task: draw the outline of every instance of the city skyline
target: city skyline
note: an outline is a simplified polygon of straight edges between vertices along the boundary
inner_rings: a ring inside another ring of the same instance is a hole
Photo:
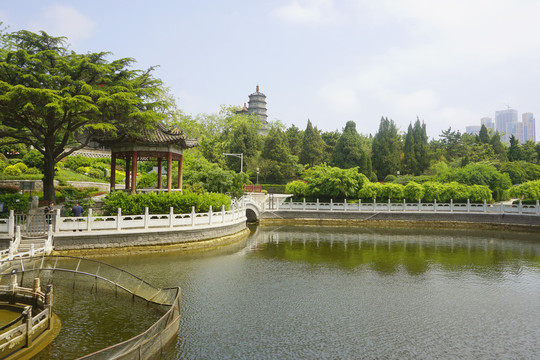
[[[540,71],[535,62],[540,56],[540,38],[530,34],[538,33],[537,15],[540,11],[540,3],[523,0],[457,0],[453,2],[413,0],[394,1],[340,0],[278,0],[270,2],[253,2],[242,0],[226,2],[161,1],[155,4],[137,0],[126,3],[97,0],[93,2],[76,2],[65,0],[26,0],[0,3],[0,19],[10,32],[23,29],[36,32],[43,30],[54,36],[67,36],[73,50],[81,53],[106,51],[112,53],[110,60],[126,57],[137,59],[136,68],[144,69],[158,65],[154,73],[179,98],[178,105],[187,114],[218,113],[221,105],[241,105],[257,83],[267,97],[268,121],[280,120],[287,124],[305,128],[308,118],[320,129],[325,131],[342,130],[348,120],[356,121],[359,133],[376,134],[381,116],[393,119],[401,132],[406,132],[408,125],[418,118],[426,123],[429,138],[436,138],[449,127],[459,130],[506,104],[536,114],[540,114],[540,103],[531,87],[540,81]]]
[[[484,125],[488,129],[499,132],[501,136],[501,141],[508,144],[512,135],[521,143],[525,143],[527,141],[532,141],[536,143],[536,131],[534,114],[530,112],[522,113],[522,121],[518,121],[518,110],[508,107],[507,109],[495,111],[494,121],[491,117],[484,117],[480,119],[480,125],[467,125],[465,132],[469,134],[478,135],[482,125]]]

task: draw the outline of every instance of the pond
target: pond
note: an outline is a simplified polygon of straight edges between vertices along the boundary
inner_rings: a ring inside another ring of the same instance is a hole
[[[167,350],[164,359],[325,359],[364,358],[409,359],[458,358],[466,359],[532,358],[540,352],[540,235],[532,233],[438,229],[385,229],[357,227],[284,226],[258,226],[246,241],[230,246],[202,252],[157,254],[111,257],[98,259],[130,271],[156,286],[164,287],[181,286],[183,290],[182,319],[178,338]],[[99,323],[99,331],[89,315],[90,327],[70,325],[73,329],[61,329],[72,338],[98,339],[109,333],[116,333],[120,323],[126,320],[102,301],[99,305],[110,321]],[[65,297],[68,305],[59,305],[57,312],[64,324],[72,323],[71,297]],[[46,358],[73,358],[77,355],[54,343]],[[86,302],[76,305],[78,312],[91,313]]]

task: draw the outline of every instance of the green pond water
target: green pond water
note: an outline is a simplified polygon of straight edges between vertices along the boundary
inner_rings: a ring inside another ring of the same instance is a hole
[[[252,228],[252,234],[247,240],[231,246],[195,253],[169,253],[112,257],[98,259],[129,271],[158,287],[180,286],[183,290],[181,323],[178,337],[166,350],[163,359],[488,359],[501,358],[532,359],[540,355],[540,235],[528,233],[435,229],[375,229],[355,227],[285,226],[261,226]],[[89,295],[88,290],[56,295],[56,311],[63,323],[62,333],[39,359],[71,359],[137,334],[153,323],[160,315],[155,310],[121,297]]]

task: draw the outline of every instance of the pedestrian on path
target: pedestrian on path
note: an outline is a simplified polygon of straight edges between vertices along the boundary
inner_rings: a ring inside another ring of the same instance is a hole
[[[48,206],[45,207],[44,211],[47,224],[52,224],[52,215],[54,212],[54,202],[50,202]]]
[[[74,205],[71,209],[71,211],[74,217],[81,217],[82,214],[84,210],[82,206],[79,205],[79,203],[75,203],[75,207]],[[77,228],[78,228],[80,224],[78,223],[81,221],[77,220]],[[79,229],[79,231],[82,231],[82,229]],[[75,232],[76,230],[74,229],[73,231]]]

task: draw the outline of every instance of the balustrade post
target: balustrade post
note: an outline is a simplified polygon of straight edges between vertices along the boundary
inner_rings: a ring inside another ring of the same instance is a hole
[[[316,205],[316,209],[318,212],[319,208],[319,200],[317,197]]]
[[[484,213],[488,212],[487,211],[487,203],[486,199],[484,199],[483,210]]]
[[[420,213],[422,205],[421,204],[421,199],[418,199],[418,210]]]
[[[376,211],[376,200],[377,199],[373,198],[373,211]]]
[[[52,225],[49,225],[48,230],[47,239],[45,243],[45,251],[48,255],[53,249],[53,236]]]
[[[406,201],[407,200],[403,199],[403,210],[405,213],[406,209]]]
[[[389,213],[391,210],[391,200],[389,197],[388,202],[388,208],[387,209]]]
[[[174,208],[172,207],[170,207],[169,216],[169,228],[173,228],[174,224]]]
[[[144,223],[144,228],[145,230],[148,229],[149,219],[149,208],[147,207],[145,207],[145,211],[143,223]]]
[[[60,209],[55,209],[54,212],[55,222],[54,227],[55,225],[55,233],[57,233],[59,232],[60,222]]]
[[[191,219],[191,226],[195,226],[195,208],[196,207],[192,206]]]
[[[358,199],[358,211],[361,211],[361,199]]]
[[[222,205],[222,211],[221,209],[222,215],[222,223],[225,223],[225,205]]]
[[[306,210],[306,201],[304,197],[303,199],[303,206],[302,210],[306,211],[304,210]]]
[[[347,209],[347,201],[348,200],[344,199],[344,211],[348,210]]]
[[[52,318],[53,312],[52,314],[53,302],[53,286],[52,284],[48,284],[46,289],[45,302],[47,308],[49,313],[48,318],[48,322],[47,327],[48,331],[51,327],[52,323]]]
[[[333,209],[333,199],[330,199],[330,211],[334,210]]]
[[[15,221],[14,210],[10,210],[9,212],[8,229],[8,234],[11,239],[14,235],[15,233]]]
[[[34,251],[35,251],[33,242],[31,245],[30,243],[30,257],[33,257],[34,255]]]
[[[503,203],[500,203],[500,213],[503,214],[505,213],[505,207]]]
[[[92,230],[93,220],[93,211],[90,207],[90,209],[88,209],[87,222],[87,231],[91,231]]]
[[[467,199],[467,211],[469,214],[470,210],[470,199]]]
[[[25,316],[26,332],[26,347],[30,347],[32,344],[32,337],[31,339],[32,331],[32,308],[31,306],[27,306],[23,312]]]
[[[453,212],[454,211],[453,200],[454,199],[450,199],[450,212]]]
[[[540,211],[539,200],[536,200],[535,211],[536,209],[536,215],[540,215]]]
[[[122,227],[122,213],[121,208],[118,208],[117,215],[117,231],[120,231]]]
[[[289,210],[292,210],[293,202],[292,196],[290,199],[289,206]]]
[[[209,219],[209,225],[212,225],[212,216],[213,214],[212,207],[210,204],[209,209],[208,215]]]
[[[522,201],[520,198],[518,208],[520,216],[522,213],[523,208]]]
[[[437,200],[435,197],[434,202],[434,212],[437,212]]]

